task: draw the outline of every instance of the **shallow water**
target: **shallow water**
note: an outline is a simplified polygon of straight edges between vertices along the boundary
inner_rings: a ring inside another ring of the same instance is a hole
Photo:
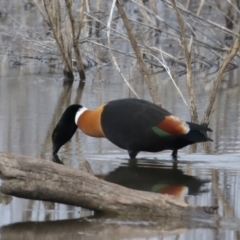
[[[138,165],[133,168],[128,166],[128,156],[126,152],[113,145],[105,139],[96,139],[89,137],[78,131],[70,142],[61,149],[59,155],[64,164],[75,168],[79,168],[79,159],[84,157],[90,164],[97,177],[132,188],[154,192],[165,193],[169,192],[177,194],[188,203],[194,205],[206,206],[219,205],[217,212],[223,219],[214,224],[207,222],[190,222],[174,219],[152,219],[148,221],[139,221],[135,219],[107,219],[96,216],[91,211],[77,207],[54,203],[21,199],[0,194],[0,239],[115,239],[207,239],[221,239],[232,240],[239,239],[239,228],[240,210],[239,206],[240,190],[240,139],[239,135],[240,115],[240,101],[239,68],[225,74],[216,101],[214,114],[211,119],[210,126],[214,131],[209,136],[215,141],[207,145],[198,144],[197,149],[189,147],[179,151],[179,163],[174,166],[170,156],[171,152],[167,151],[159,153],[139,153]],[[80,88],[77,80],[71,88],[62,86],[62,75],[58,68],[48,59],[43,58],[39,61],[35,59],[23,58],[15,54],[15,49],[10,48],[9,43],[18,43],[23,49],[31,47],[17,38],[2,34],[1,39],[4,44],[0,51],[1,55],[0,82],[0,151],[19,154],[51,160],[51,133],[61,114],[70,103],[80,103],[89,108],[94,108],[105,102],[110,100],[133,96],[113,66],[107,66],[100,68],[93,68],[87,71],[87,77],[84,89]],[[153,75],[160,98],[165,108],[186,120],[190,119],[188,111],[170,80],[163,73]],[[19,16],[16,20],[21,21],[21,26],[34,27],[38,37],[42,30],[42,21],[34,7],[31,11],[26,12],[18,2],[14,0],[14,8],[10,7],[9,1],[1,2],[7,9],[9,16]],[[194,75],[198,114],[202,117],[209,94],[209,87],[213,76],[208,78],[209,71]],[[120,60],[125,74],[141,98],[151,100],[138,68]],[[186,98],[185,76],[180,76],[176,80],[181,90]],[[2,13],[1,26],[12,26],[13,18],[5,18]],[[8,50],[12,50],[14,54],[7,54]]]
[[[240,218],[240,210],[238,202],[240,187],[239,139],[237,133],[239,107],[238,102],[231,100],[239,98],[238,88],[223,90],[216,104],[224,97],[228,105],[217,108],[216,115],[225,117],[214,118],[210,124],[213,129],[211,136],[214,140],[209,147],[208,154],[200,144],[194,154],[189,147],[179,151],[180,160],[177,166],[173,166],[169,150],[158,154],[146,153],[140,153],[137,167],[133,169],[128,167],[128,157],[126,151],[119,149],[104,139],[96,139],[86,136],[79,131],[70,142],[60,150],[59,156],[65,164],[77,169],[79,164],[78,159],[83,157],[89,161],[94,172],[98,177],[136,189],[158,192],[165,191],[164,187],[174,186],[180,197],[190,204],[204,206],[219,205],[218,214],[225,218],[235,219],[218,226],[204,225],[177,222],[168,227],[169,223],[159,225],[158,221],[148,222],[107,219],[90,218],[85,220],[66,221],[66,219],[75,219],[86,216],[91,216],[94,212],[77,207],[27,200],[1,195],[0,213],[1,239],[14,239],[18,232],[22,234],[20,239],[31,239],[33,235],[45,238],[52,236],[58,237],[62,234],[83,239],[110,239],[115,235],[115,231],[119,232],[119,239],[130,238],[172,239],[178,236],[184,239],[213,239],[217,237],[221,239],[235,239],[238,234],[238,225],[235,221]],[[93,108],[106,101],[129,96],[128,88],[121,82],[115,82],[87,81],[82,93],[78,86],[78,82],[74,83],[72,89],[62,87],[61,75],[21,75],[18,69],[1,78],[0,85],[0,151],[31,156],[51,160],[51,132],[65,107],[69,104],[75,102],[80,102],[89,108]],[[185,118],[186,107],[177,100],[167,96],[163,100],[165,106],[171,111]],[[164,89],[173,89],[170,83],[166,83]],[[43,221],[40,226],[33,222]],[[44,221],[55,221],[50,225]],[[67,230],[71,224],[71,230]]]

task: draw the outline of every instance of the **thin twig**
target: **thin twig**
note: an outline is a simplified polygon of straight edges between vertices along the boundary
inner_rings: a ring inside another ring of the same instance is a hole
[[[205,22],[229,34],[234,36],[238,36],[238,33],[232,31],[225,27],[214,22],[210,20],[205,19],[202,17],[198,16],[195,14],[183,8],[184,7],[177,6],[177,7],[180,11],[185,13],[189,15],[194,17],[195,18],[199,21]],[[167,4],[167,5],[172,6],[170,2],[170,0],[161,0]],[[133,1],[135,0],[131,0]]]
[[[161,57],[162,61],[160,59],[153,55],[149,53],[144,53],[151,56],[157,60],[164,68],[168,74],[170,78],[171,79],[173,84],[177,90],[182,99],[188,110],[189,110],[189,107],[183,95],[177,85],[171,74],[171,72],[165,61],[163,57],[162,51],[160,48],[161,53]]]
[[[199,16],[201,12],[205,2],[205,0],[201,0],[199,7],[197,11],[196,15]]]
[[[162,53],[170,58],[181,65],[185,67],[186,66],[184,62],[182,62],[170,54],[161,50]],[[111,28],[111,32],[114,32],[118,34],[118,36],[129,42],[131,41],[127,38],[127,36],[122,33],[121,33],[115,29]],[[145,26],[149,27],[155,30],[158,30],[158,28],[136,21],[132,19],[130,19],[132,22]],[[159,53],[159,49],[155,47],[144,46],[144,45],[139,44],[138,43],[139,47],[144,48],[151,50],[158,51]],[[106,24],[88,13],[85,12],[84,14],[91,18],[92,18],[96,21],[97,21],[103,25],[105,25]],[[86,42],[91,42],[93,41],[86,38],[85,39],[81,39],[81,43]],[[179,37],[171,33],[167,33],[166,31],[167,34],[176,38],[178,38]],[[101,45],[96,42],[94,42],[92,43],[96,44]],[[113,51],[117,51],[121,52],[120,51],[116,49]],[[102,47],[104,46],[101,43]]]

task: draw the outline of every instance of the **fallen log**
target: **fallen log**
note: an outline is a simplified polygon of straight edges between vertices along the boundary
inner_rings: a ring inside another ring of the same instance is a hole
[[[3,180],[1,188],[1,192],[6,194],[29,199],[50,201],[83,207],[89,209],[101,212],[121,215],[142,216],[185,217],[209,218],[209,212],[213,208],[194,206],[190,206],[184,202],[176,198],[171,196],[129,189],[97,178],[90,173],[77,169],[73,169],[67,166],[54,163],[49,161],[22,156],[12,155],[13,154],[0,153],[0,176]]]

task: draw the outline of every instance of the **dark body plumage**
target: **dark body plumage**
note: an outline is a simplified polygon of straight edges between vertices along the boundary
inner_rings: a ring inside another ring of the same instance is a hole
[[[128,150],[131,158],[135,158],[138,152],[143,151],[152,152],[156,152],[168,149],[174,151],[172,155],[177,155],[177,150],[194,143],[199,142],[204,142],[210,140],[206,135],[205,131],[210,131],[212,130],[204,126],[188,122],[190,130],[187,134],[178,135],[160,136],[155,133],[152,128],[159,125],[164,120],[166,116],[171,116],[172,114],[166,110],[148,101],[136,99],[124,99],[120,100],[115,100],[108,103],[104,108],[101,119],[102,128],[106,138],[119,147]]]
[[[206,134],[207,131],[212,131],[208,127],[184,121],[168,112],[168,111],[150,102],[143,100],[129,98],[111,101],[94,110],[89,110],[79,105],[72,105],[67,108],[60,119],[52,134],[53,148],[53,155],[57,155],[58,150],[72,137],[78,127],[87,135],[95,137],[105,137],[114,144],[121,148],[128,150],[130,158],[134,159],[139,151],[156,152],[169,149],[173,150],[172,157],[177,160],[177,150],[194,143],[199,142],[203,142],[211,140]]]

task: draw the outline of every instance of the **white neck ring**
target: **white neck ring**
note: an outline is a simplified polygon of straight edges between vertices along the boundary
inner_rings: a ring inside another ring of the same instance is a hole
[[[87,110],[89,110],[85,107],[83,107],[79,108],[79,109],[76,113],[75,117],[75,121],[76,125],[77,125],[79,117]]]

